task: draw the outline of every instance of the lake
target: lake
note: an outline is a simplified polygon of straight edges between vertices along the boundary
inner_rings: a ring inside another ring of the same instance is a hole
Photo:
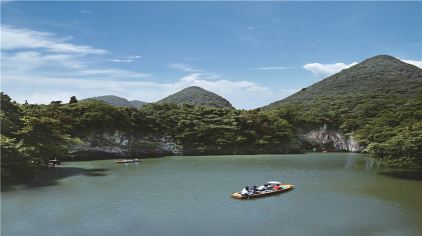
[[[45,181],[35,186],[18,186],[2,191],[2,235],[36,236],[65,235],[74,236],[103,235],[281,235],[422,235],[422,177],[418,175],[379,168],[374,160],[362,154],[336,153],[308,153],[293,155],[207,156],[184,156],[147,159],[140,163],[124,164],[115,164],[113,160],[77,162],[67,162],[61,167],[48,171]],[[240,190],[246,185],[259,185],[271,180],[276,180],[296,185],[294,190],[278,195],[252,200],[238,200],[229,198],[231,193]]]

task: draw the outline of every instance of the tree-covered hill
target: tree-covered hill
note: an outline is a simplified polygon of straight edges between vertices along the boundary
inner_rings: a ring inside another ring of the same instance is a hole
[[[247,111],[185,104],[179,105],[166,103],[162,104],[148,104],[138,109],[132,107],[112,106],[103,102],[94,100],[64,104],[53,102],[47,105],[18,104],[5,94],[1,92],[1,125],[2,129],[1,138],[1,167],[2,181],[13,180],[22,180],[30,178],[38,171],[48,166],[48,162],[52,159],[67,160],[75,158],[73,150],[75,146],[80,145],[97,150],[104,148],[108,150],[122,149],[118,157],[135,157],[163,155],[159,149],[169,141],[181,147],[183,154],[191,155],[224,154],[290,153],[300,151],[300,147],[290,125],[287,121],[269,113],[264,113],[257,110]],[[97,159],[91,151],[88,155],[79,156],[77,160],[86,160]],[[100,151],[100,157],[105,158],[104,152]],[[168,151],[165,155],[172,155]]]
[[[50,159],[62,159],[74,158],[72,153],[78,145],[93,150],[105,149],[113,152],[117,150],[121,156],[134,157],[170,154],[159,150],[165,145],[173,144],[181,148],[183,154],[194,155],[221,154],[291,153],[301,151],[308,145],[301,135],[310,130],[325,126],[354,138],[368,152],[374,156],[383,159],[385,164],[392,166],[422,167],[422,70],[388,56],[376,56],[330,77],[288,98],[261,109],[247,111],[234,109],[228,101],[217,95],[197,87],[189,87],[156,103],[145,105],[138,109],[130,105],[127,100],[112,96],[107,96],[113,105],[108,104],[100,99],[89,99],[79,103],[74,97],[69,104],[54,102],[48,105],[18,104],[7,95],[1,92],[1,168],[2,180],[20,180],[30,178],[39,170],[47,167]],[[94,158],[89,154],[81,158],[86,160]]]
[[[192,86],[182,90],[163,99],[157,102],[157,103],[161,104],[166,103],[171,103],[179,105],[185,104],[194,105],[198,105],[210,107],[234,109],[230,102],[224,98],[216,94],[196,86]]]
[[[82,102],[84,101],[95,100],[102,101],[108,104],[113,106],[128,107],[133,107],[138,108],[143,106],[144,105],[148,103],[136,100],[134,100],[130,101],[124,98],[113,95],[104,95],[106,96],[101,96],[89,98],[81,100]]]
[[[142,101],[136,100],[133,100],[129,101],[134,107],[139,108],[147,104],[147,103]]]
[[[285,119],[300,131],[305,132],[325,125],[334,130],[339,130],[352,137],[370,153],[385,160],[385,163],[398,166],[422,166],[422,69],[403,62],[393,57],[381,55],[370,58],[348,69],[342,71],[319,82],[287,98],[264,107],[263,110],[270,111]]]
[[[380,55],[368,59],[358,64],[329,77],[302,90],[282,100],[272,103],[263,109],[270,109],[283,104],[294,103],[306,103],[322,97],[332,97],[357,96],[379,94],[387,94],[395,96],[410,97],[419,96],[422,92],[422,70],[416,66],[408,64],[394,57],[385,55]]]

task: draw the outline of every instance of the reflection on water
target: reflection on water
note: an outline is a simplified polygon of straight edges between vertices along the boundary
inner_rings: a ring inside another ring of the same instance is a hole
[[[353,155],[349,155],[345,158],[345,162],[344,167],[346,169],[356,168],[360,168],[361,166],[359,165],[364,164],[364,168],[365,170],[380,169],[381,167],[382,161],[371,158],[358,159],[357,160],[356,155],[352,154]]]
[[[55,185],[59,184],[61,179],[67,178],[73,176],[81,175],[86,176],[93,176],[91,177],[100,176],[105,176],[108,169],[106,168],[90,168],[68,167],[59,166],[55,168],[46,169],[38,175],[34,177],[31,181],[23,185],[29,188],[35,187],[39,187]],[[2,192],[16,190],[16,186],[11,184],[12,185],[2,186]]]
[[[380,172],[380,174],[391,177],[409,180],[422,180],[422,170],[418,169],[417,170],[399,169],[388,169]]]
[[[35,236],[62,235],[66,236],[93,235],[238,235],[402,235],[422,235],[422,194],[421,175],[383,169],[373,160],[364,155],[343,153],[310,153],[294,155],[265,155],[245,156],[169,157],[145,160],[140,163],[116,164],[111,160],[66,163],[46,178],[46,183],[33,187],[18,188],[14,191],[2,192],[2,235],[28,235]],[[295,189],[282,195],[250,201],[234,200],[229,195],[247,185],[264,183],[269,180],[278,180],[296,185]]]

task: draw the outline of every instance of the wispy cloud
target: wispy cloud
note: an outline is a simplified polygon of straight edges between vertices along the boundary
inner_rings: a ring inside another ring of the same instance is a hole
[[[135,56],[129,56],[125,57],[117,58],[110,59],[110,61],[114,62],[125,63],[130,63],[141,58],[141,56],[137,56],[139,55]]]
[[[221,95],[229,100],[235,107],[248,109],[262,106],[284,97],[285,93],[245,80],[233,81],[222,79],[219,75],[195,68],[187,64],[173,63],[166,66],[189,74],[172,82],[146,81],[142,79],[151,76],[146,73],[116,68],[105,67],[97,62],[112,53],[102,49],[71,43],[72,37],[60,38],[52,33],[16,28],[12,26],[2,26],[1,30],[3,34],[3,44],[1,50],[2,55],[1,59],[2,65],[1,75],[2,79],[2,90],[9,94],[20,103],[26,100],[31,103],[48,103],[53,100],[61,100],[67,102],[71,94],[82,98],[107,94],[113,94],[127,98],[153,102],[189,86],[199,86]],[[141,56],[136,55],[116,58],[123,60],[139,60]]]
[[[35,77],[50,78],[59,81],[68,78],[83,80],[96,78],[105,80],[122,79],[138,79],[150,77],[150,74],[130,70],[100,66],[96,64],[97,58],[103,56],[106,50],[94,48],[89,46],[83,46],[71,43],[60,43],[64,40],[68,41],[72,38],[61,39],[50,33],[16,28],[12,26],[1,26],[2,38],[1,56],[2,69],[1,73],[3,82],[13,89],[17,89],[12,78],[16,78],[25,77],[32,81]],[[126,59],[135,60],[139,59],[140,56],[127,56]]]
[[[273,70],[282,70],[291,69],[294,67],[290,67],[276,66],[265,66],[263,67],[257,67],[251,68],[249,69],[256,70],[260,70],[264,71]]]
[[[354,62],[349,64],[341,63],[328,64],[314,63],[305,64],[303,67],[306,70],[311,71],[314,75],[315,76],[319,78],[323,78],[334,74],[341,71],[341,70],[346,69],[357,64],[357,62]]]
[[[54,34],[46,32],[35,31],[28,29],[22,29],[16,28],[12,26],[6,25],[1,25],[2,40],[1,49],[3,50],[26,49],[43,49],[52,52],[66,53],[89,54],[106,54],[108,50],[94,48],[89,46],[81,45],[76,45],[68,42],[72,37],[63,38],[59,38]]]
[[[199,69],[196,69],[192,67],[189,65],[184,64],[180,63],[172,63],[168,64],[168,66],[169,68],[178,70],[184,72],[200,72],[203,70]]]
[[[110,78],[145,78],[150,76],[149,74],[113,68],[100,68],[90,65],[90,63],[86,61],[86,58],[79,55],[69,54],[47,54],[35,51],[24,51],[12,54],[8,53],[4,54],[2,58],[2,77],[5,78],[10,75],[26,75],[29,77],[36,75],[53,75],[58,78],[56,79],[70,77],[97,77],[99,76],[105,79]]]
[[[402,61],[406,63],[411,64],[418,67],[422,69],[422,60],[413,60],[399,59]]]

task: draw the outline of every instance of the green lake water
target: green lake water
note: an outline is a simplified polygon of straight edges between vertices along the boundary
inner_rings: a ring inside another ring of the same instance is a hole
[[[422,235],[422,179],[420,175],[377,168],[376,162],[364,155],[343,153],[310,153],[294,155],[209,156],[193,157],[189,156],[171,157],[144,160],[140,163],[124,164],[115,164],[113,160],[78,162],[67,162],[62,167],[50,170],[45,182],[37,186],[18,186],[4,190],[1,194],[1,235],[26,236],[73,236],[118,235],[122,236],[143,235],[347,235]],[[246,185],[258,185],[270,180],[276,180],[296,185],[295,190],[278,195],[252,200],[236,200],[229,197],[232,192],[238,191]]]

